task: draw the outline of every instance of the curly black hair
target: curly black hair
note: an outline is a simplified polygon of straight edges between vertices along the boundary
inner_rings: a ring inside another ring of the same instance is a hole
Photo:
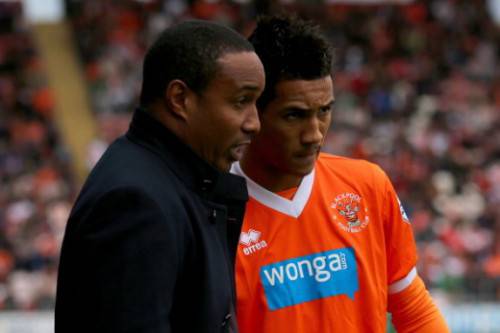
[[[318,26],[309,21],[304,20],[296,16],[286,15],[278,15],[276,16],[264,16],[258,19],[257,26],[249,38],[264,66],[266,77],[266,84],[265,89],[258,101],[258,109],[263,109],[274,97],[275,86],[279,81],[298,79],[310,80],[325,77],[331,73],[333,53],[330,43],[322,34]]]
[[[253,45],[242,36],[230,28],[211,22],[199,20],[190,20],[169,28],[161,34],[148,51],[145,57],[143,67],[143,80],[140,99],[141,106],[146,107],[156,100],[162,97],[169,82],[175,79],[182,80],[190,89],[199,94],[204,90],[216,73],[217,67],[217,60],[226,53],[254,51]]]

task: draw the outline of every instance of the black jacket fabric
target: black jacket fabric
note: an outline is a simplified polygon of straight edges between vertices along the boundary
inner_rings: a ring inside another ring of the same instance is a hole
[[[227,332],[235,320],[233,308],[235,300],[233,272],[234,259],[245,206],[248,196],[243,178],[217,171],[199,157],[163,126],[142,110],[137,110],[134,115],[129,131],[110,146],[89,176],[70,215],[62,248],[59,271],[55,316],[55,333],[96,332],[149,332],[154,333],[181,332]]]

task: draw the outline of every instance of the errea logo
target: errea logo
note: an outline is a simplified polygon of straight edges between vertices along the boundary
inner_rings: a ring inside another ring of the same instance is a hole
[[[263,248],[267,247],[267,244],[265,240],[260,240],[261,232],[250,228],[247,232],[241,232],[239,241],[243,246],[243,254],[248,255],[255,253]]]

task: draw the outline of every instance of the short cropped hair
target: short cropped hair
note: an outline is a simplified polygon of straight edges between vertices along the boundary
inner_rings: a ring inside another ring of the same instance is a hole
[[[311,80],[321,78],[331,74],[332,60],[332,49],[326,37],[321,34],[318,26],[309,21],[302,20],[296,16],[278,15],[280,16],[266,16],[259,18],[255,29],[249,38],[264,66],[266,77],[265,89],[257,103],[259,110],[263,108],[275,97],[275,85],[283,80],[292,80],[296,79]]]
[[[169,28],[163,32],[148,51],[145,57],[143,67],[143,79],[140,100],[141,107],[146,107],[156,100],[164,96],[165,89],[171,81],[177,79],[182,81],[192,90],[198,94],[202,93],[216,73],[217,69],[217,60],[226,53],[254,51],[253,46],[241,35],[229,28],[212,22],[197,20],[190,20]]]

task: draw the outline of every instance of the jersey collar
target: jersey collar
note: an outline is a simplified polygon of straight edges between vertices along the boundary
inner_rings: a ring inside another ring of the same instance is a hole
[[[250,196],[262,204],[268,207],[284,214],[295,218],[299,217],[308,201],[311,194],[314,181],[315,171],[314,169],[307,175],[303,178],[292,200],[289,200],[278,195],[266,189],[255,182],[244,173],[238,161],[231,166],[231,173],[244,177],[246,179],[247,183],[248,192]]]

